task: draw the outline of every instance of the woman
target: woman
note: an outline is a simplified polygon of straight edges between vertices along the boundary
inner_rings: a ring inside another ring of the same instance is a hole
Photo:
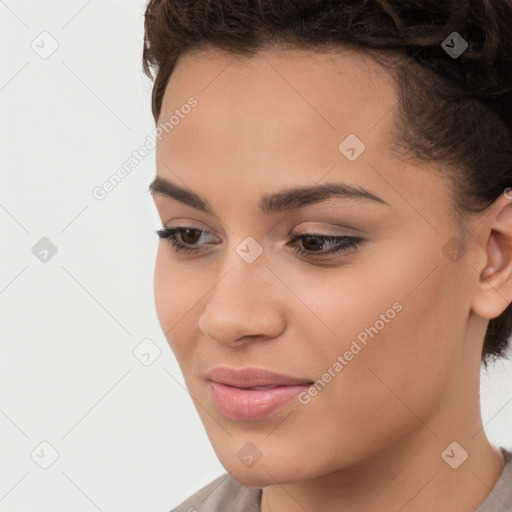
[[[326,1],[254,2],[151,0],[146,8],[144,67],[155,80],[152,107],[158,133],[156,153],[157,175],[150,187],[162,224],[154,281],[158,317],[216,454],[227,472],[174,509],[178,511],[423,511],[498,512],[512,508],[511,448],[491,445],[483,428],[479,398],[480,364],[505,355],[512,326],[512,49],[511,44],[512,4],[504,0],[465,2]]]

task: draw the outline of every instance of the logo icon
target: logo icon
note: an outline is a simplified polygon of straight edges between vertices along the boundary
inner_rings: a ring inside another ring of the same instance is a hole
[[[364,151],[366,147],[365,145],[355,134],[351,133],[339,144],[338,148],[341,153],[350,161],[355,161]]]
[[[458,468],[468,457],[468,452],[458,443],[454,441],[442,452],[441,456],[444,461],[453,469]]]
[[[245,465],[249,468],[251,468],[260,460],[262,456],[262,452],[251,442],[247,442],[237,453],[237,458]]]
[[[161,352],[160,348],[149,338],[145,338],[137,345],[133,351],[133,355],[145,366],[150,366],[160,356]]]
[[[259,255],[263,252],[263,248],[261,246],[252,236],[247,237],[237,246],[236,251],[244,260],[248,263],[254,262]]]
[[[38,54],[41,59],[47,59],[58,49],[59,45],[57,41],[51,34],[46,31],[42,31],[31,43],[31,47],[34,52]]]
[[[458,58],[468,47],[467,41],[457,32],[452,32],[441,44],[442,48],[454,59]]]
[[[465,255],[467,251],[467,247],[464,245],[460,239],[456,237],[452,237],[447,244],[443,246],[442,251],[452,263],[456,263]]]
[[[56,254],[58,250],[51,240],[46,237],[42,237],[32,248],[32,252],[41,262],[46,263]]]
[[[56,449],[47,441],[42,441],[31,453],[31,457],[42,469],[46,469],[50,467],[57,459],[59,455]]]

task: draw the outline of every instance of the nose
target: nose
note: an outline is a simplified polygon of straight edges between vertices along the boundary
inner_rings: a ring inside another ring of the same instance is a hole
[[[263,261],[250,263],[242,261],[230,260],[233,264],[227,268],[223,266],[224,271],[221,276],[207,296],[204,308],[200,315],[199,322],[200,329],[209,337],[219,344],[227,346],[239,346],[244,343],[271,339],[280,335],[286,327],[283,303],[286,298],[283,289],[283,285]]]

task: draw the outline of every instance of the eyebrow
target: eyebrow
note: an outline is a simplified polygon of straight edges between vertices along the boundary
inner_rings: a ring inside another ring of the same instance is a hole
[[[276,193],[262,196],[259,202],[259,208],[266,214],[278,213],[297,209],[335,197],[343,199],[367,199],[384,205],[391,206],[387,202],[373,193],[359,186],[343,183],[332,182],[320,185],[308,186],[287,189]],[[170,182],[161,177],[157,176],[149,186],[149,190],[152,196],[159,195],[171,198],[208,214],[213,214],[213,210],[207,201],[192,191]]]

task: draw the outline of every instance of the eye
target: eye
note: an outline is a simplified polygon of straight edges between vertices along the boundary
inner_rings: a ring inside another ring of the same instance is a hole
[[[177,252],[191,253],[190,252],[196,253],[204,249],[199,249],[194,247],[190,247],[190,245],[195,245],[198,239],[197,234],[201,235],[209,235],[208,232],[201,229],[190,227],[179,227],[169,228],[165,227],[155,232],[159,237],[160,239],[164,239],[170,243],[172,248]],[[177,234],[179,234],[179,238],[182,238],[182,243],[178,239]]]
[[[311,258],[319,258],[328,257],[333,254],[342,254],[358,247],[364,241],[362,238],[345,235],[328,235],[317,233],[308,232],[307,230],[298,230],[295,235],[289,243],[292,244],[297,241],[301,241],[303,248],[297,245],[293,245],[293,250],[300,255]],[[326,250],[321,249],[325,244],[329,245],[333,248]]]
[[[331,255],[336,254],[342,254],[356,248],[364,241],[362,238],[345,235],[330,235],[308,232],[305,230],[298,230],[287,245],[292,246],[293,251],[305,257],[314,259],[327,258]],[[198,243],[202,237],[208,238],[212,234],[204,230],[196,228],[183,226],[170,228],[165,227],[155,232],[160,238],[168,241],[175,252],[190,253],[197,253],[206,251],[205,244]],[[330,246],[330,249],[321,249],[326,245]],[[295,245],[297,241],[301,242],[302,246]]]

